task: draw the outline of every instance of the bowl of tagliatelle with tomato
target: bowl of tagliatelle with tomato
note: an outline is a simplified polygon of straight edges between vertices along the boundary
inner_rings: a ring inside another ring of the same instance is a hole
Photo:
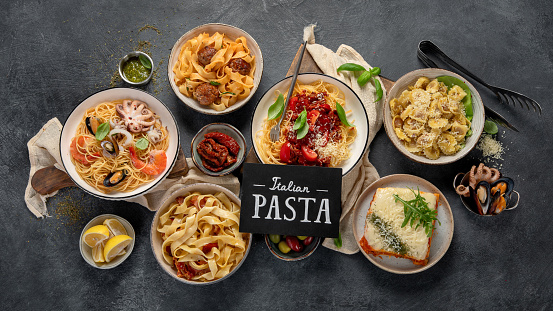
[[[342,168],[342,175],[347,174],[361,158],[367,146],[367,139],[369,130],[367,113],[360,99],[349,86],[334,78],[323,74],[311,73],[299,74],[288,108],[284,109],[291,77],[286,78],[278,82],[265,93],[258,103],[252,118],[251,135],[256,156],[263,164],[298,165]],[[269,135],[271,128],[277,124],[283,113],[285,118],[281,124],[279,140],[273,142]]]
[[[74,182],[84,191],[101,198],[115,200],[123,200],[143,195],[163,181],[175,164],[179,147],[179,131],[173,115],[165,105],[152,95],[141,90],[129,88],[112,88],[92,94],[80,103],[71,113],[64,124],[60,139],[60,154],[65,170]]]

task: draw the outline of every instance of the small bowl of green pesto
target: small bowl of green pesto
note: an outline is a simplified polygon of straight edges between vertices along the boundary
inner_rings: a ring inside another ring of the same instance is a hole
[[[147,54],[143,52],[139,51],[134,51],[129,53],[121,59],[119,66],[119,73],[123,80],[129,84],[135,86],[139,86],[147,84],[151,79],[153,74],[154,68],[153,61],[151,57]]]

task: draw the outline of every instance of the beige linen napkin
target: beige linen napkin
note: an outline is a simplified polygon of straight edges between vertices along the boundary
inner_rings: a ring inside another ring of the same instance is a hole
[[[323,46],[315,43],[314,31],[315,25],[309,25],[304,30],[304,41],[308,42],[307,49],[323,73],[336,78],[347,84],[358,95],[366,109],[369,121],[369,134],[367,146],[371,143],[382,124],[382,108],[385,101],[385,94],[380,101],[375,103],[376,95],[374,86],[369,82],[361,88],[357,82],[358,75],[351,72],[343,72],[337,73],[337,68],[344,63],[356,63],[368,69],[373,67],[365,62],[362,56],[351,47],[346,45],[341,45],[335,53]],[[342,248],[336,248],[333,239],[325,239],[322,246],[347,254],[353,254],[359,251],[358,247],[353,234],[353,208],[362,191],[379,178],[378,172],[368,160],[369,147],[367,147],[361,161],[342,179],[342,213],[340,221],[340,231],[342,239]],[[386,91],[382,85],[384,95]]]
[[[51,196],[55,195],[57,191],[48,195],[41,195],[34,190],[31,185],[31,180],[35,172],[40,169],[45,167],[54,165],[55,167],[64,171],[59,152],[59,142],[62,126],[57,118],[53,118],[45,124],[41,130],[28,142],[29,157],[31,165],[30,174],[25,194],[25,201],[29,210],[37,217],[49,216],[46,205],[46,199]],[[212,177],[204,174],[196,168],[191,159],[187,158],[187,163],[190,169],[186,175],[176,178],[171,179],[167,178],[147,194],[127,201],[137,203],[153,211],[159,209],[165,198],[169,196],[184,185],[203,182],[217,184],[227,188],[238,196],[240,188],[239,180],[231,175],[220,177]]]

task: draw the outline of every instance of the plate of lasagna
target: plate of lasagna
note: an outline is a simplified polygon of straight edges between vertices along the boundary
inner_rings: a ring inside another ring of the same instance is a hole
[[[373,264],[386,271],[398,274],[411,274],[423,271],[431,267],[441,259],[449,247],[453,236],[454,226],[453,217],[450,206],[445,197],[439,189],[429,182],[419,177],[405,174],[397,174],[384,177],[371,184],[361,195],[356,204],[353,217],[354,236],[362,252]],[[415,209],[422,212],[414,212]],[[419,219],[416,215],[422,215]]]

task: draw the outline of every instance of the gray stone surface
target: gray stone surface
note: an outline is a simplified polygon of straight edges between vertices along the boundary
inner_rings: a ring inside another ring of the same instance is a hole
[[[0,89],[2,125],[0,129],[0,195],[4,202],[0,211],[0,310],[100,310],[243,309],[262,310],[295,309],[412,310],[419,309],[524,310],[545,310],[553,308],[553,271],[551,194],[552,178],[551,84],[553,67],[553,4],[549,1],[312,1],[105,1],[0,1]],[[342,43],[355,47],[370,64],[381,67],[383,75],[395,80],[412,70],[424,67],[416,58],[417,43],[426,39],[435,41],[445,52],[490,83],[519,91],[536,99],[545,110],[541,117],[516,107],[501,106],[489,92],[479,87],[486,104],[501,113],[520,129],[519,133],[501,130],[498,138],[507,149],[502,160],[495,161],[506,175],[513,178],[522,198],[518,209],[493,218],[478,217],[466,211],[450,186],[455,173],[466,171],[483,157],[477,149],[457,163],[436,167],[413,163],[402,156],[391,144],[382,128],[371,146],[370,159],[382,176],[397,173],[417,174],[438,186],[450,202],[455,220],[455,232],[451,246],[442,260],[429,270],[415,275],[393,275],[374,266],[360,253],[348,257],[321,247],[310,259],[294,263],[279,261],[270,254],[260,236],[256,236],[247,261],[232,278],[209,287],[191,287],[176,282],[160,269],[150,249],[149,230],[153,214],[136,204],[99,200],[76,188],[65,189],[48,201],[49,218],[38,220],[27,210],[23,198],[29,170],[26,142],[50,119],[57,116],[62,123],[79,101],[92,93],[109,86],[119,58],[145,40],[152,43],[150,51],[159,67],[156,81],[145,87],[170,107],[178,120],[185,153],[194,133],[210,122],[228,122],[249,134],[252,110],[262,93],[285,74],[302,39],[302,28],[310,23],[317,23],[316,41],[334,50]],[[263,52],[266,67],[259,89],[247,106],[234,113],[219,117],[200,115],[180,103],[168,84],[166,66],[172,45],[186,30],[210,22],[228,23],[246,30],[257,40]],[[128,260],[114,270],[103,271],[92,268],[83,261],[77,246],[82,227],[94,216],[110,212],[130,220],[137,233],[135,249]],[[139,31],[147,24],[157,27],[159,34],[150,29]]]

